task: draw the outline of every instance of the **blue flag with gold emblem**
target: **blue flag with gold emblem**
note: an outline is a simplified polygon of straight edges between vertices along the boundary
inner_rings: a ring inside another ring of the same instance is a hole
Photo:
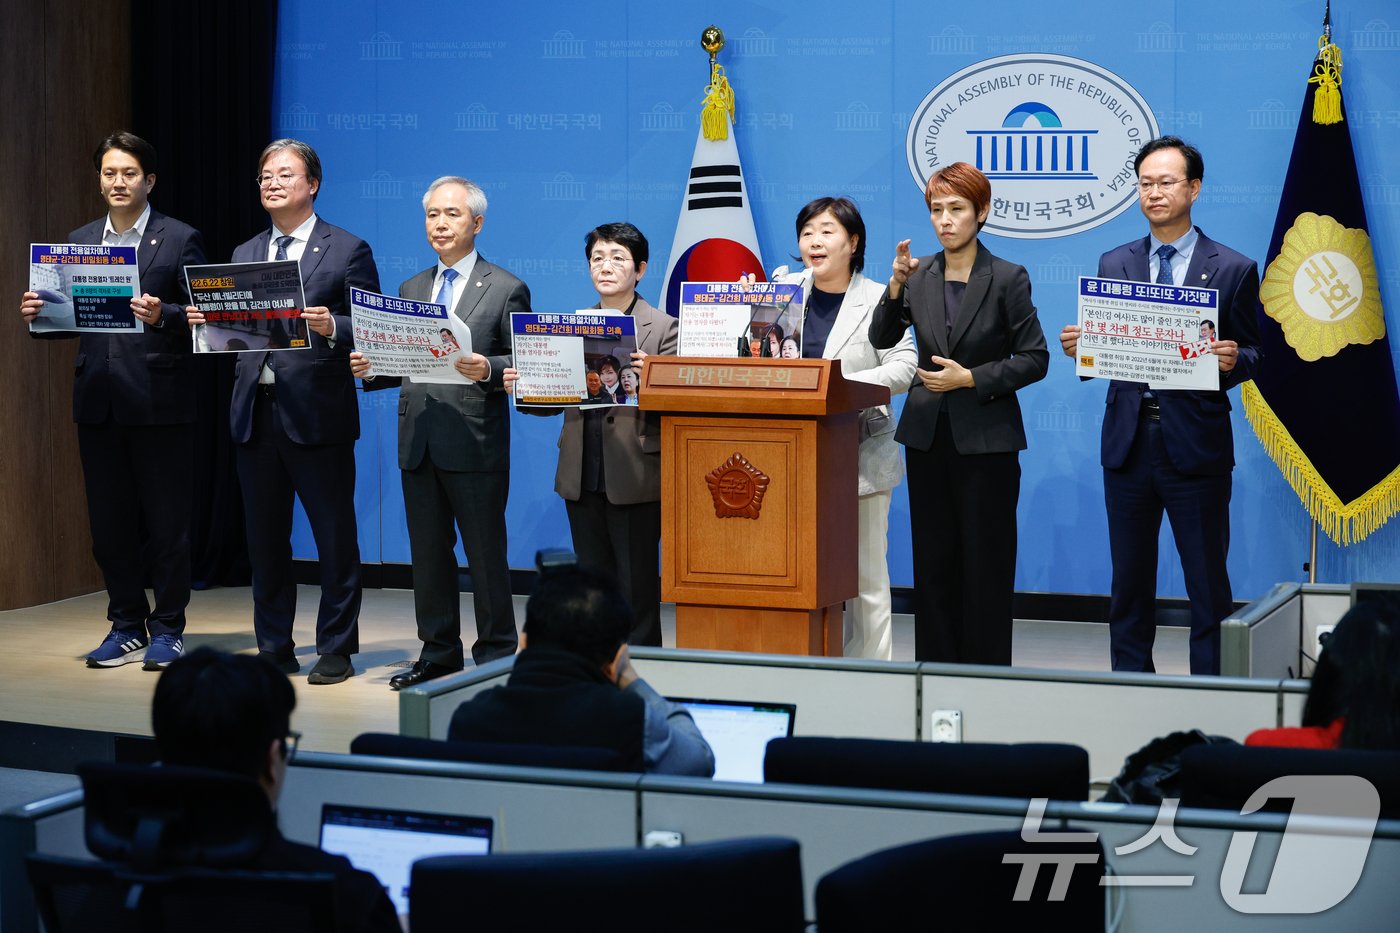
[[[1259,322],[1263,360],[1258,377],[1243,386],[1244,409],[1256,434],[1318,525],[1332,540],[1343,545],[1364,539],[1400,510],[1400,400],[1379,290],[1379,280],[1341,90],[1341,52],[1331,41],[1327,23],[1309,80],[1260,289]]]

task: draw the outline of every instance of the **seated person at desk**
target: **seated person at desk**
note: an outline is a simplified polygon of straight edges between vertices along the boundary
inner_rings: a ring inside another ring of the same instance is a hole
[[[1345,614],[1328,637],[1323,635],[1323,647],[1314,670],[1300,726],[1259,729],[1247,736],[1245,745],[1333,749],[1363,749],[1400,751],[1400,612],[1380,603],[1358,603]]]
[[[486,690],[459,706],[451,721],[447,738],[462,741],[601,747],[613,750],[645,772],[711,777],[714,771],[714,755],[687,711],[656,693],[636,672],[630,661],[627,641],[634,614],[616,586],[607,577],[569,565],[556,568],[543,567],[527,607],[522,646],[507,684]]]
[[[268,661],[251,655],[233,655],[201,647],[173,661],[158,680],[153,697],[152,726],[162,763],[228,772],[255,780],[266,792],[270,806],[275,809],[298,734],[288,728],[296,699],[290,680]],[[253,864],[244,866],[250,870],[330,873],[336,877],[337,930],[394,933],[401,931],[395,908],[375,876],[356,869],[342,856],[328,854],[314,847],[288,841],[276,829]]]

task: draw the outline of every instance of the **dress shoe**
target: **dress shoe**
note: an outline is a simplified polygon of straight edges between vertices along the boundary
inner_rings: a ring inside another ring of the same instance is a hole
[[[287,675],[297,674],[300,670],[300,664],[292,653],[280,654],[276,652],[259,650],[258,657],[273,665],[277,669]]]
[[[314,685],[320,685],[341,683],[354,673],[349,656],[340,654],[326,654],[320,656],[316,664],[308,675],[308,683]]]
[[[449,667],[419,658],[410,669],[392,676],[388,682],[392,690],[399,690],[415,686],[434,679],[456,673],[462,669]]]

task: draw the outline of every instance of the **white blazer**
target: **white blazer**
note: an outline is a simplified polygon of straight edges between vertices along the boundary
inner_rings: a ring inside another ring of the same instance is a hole
[[[886,288],[886,284],[867,279],[860,273],[854,273],[822,352],[823,359],[841,359],[843,377],[889,387],[892,396],[907,392],[914,377],[917,355],[911,329],[893,348],[876,350],[867,336],[873,313]],[[874,433],[862,442],[859,449],[859,495],[888,491],[900,482],[904,474],[903,462],[894,439],[895,423],[888,406],[878,406],[885,419],[874,422]],[[779,268],[772,278],[774,282],[802,284],[806,299],[812,286],[810,270],[786,274]]]

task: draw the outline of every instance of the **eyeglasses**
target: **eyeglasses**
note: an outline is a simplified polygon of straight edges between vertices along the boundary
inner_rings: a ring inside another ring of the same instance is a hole
[[[304,177],[304,173],[287,173],[285,172],[274,176],[270,174],[265,173],[258,176],[256,180],[257,184],[260,189],[265,189],[271,186],[275,180],[279,187],[288,187],[295,178]]]
[[[128,169],[120,172],[110,169],[106,169],[101,172],[102,178],[108,182],[113,182],[120,178],[128,184],[132,184],[142,177],[142,171],[135,169]]]
[[[595,256],[590,259],[590,268],[601,268],[610,266],[616,269],[623,269],[633,261],[630,258],[617,256],[611,257]]]
[[[1154,182],[1150,181],[1140,181],[1137,186],[1139,191],[1143,194],[1147,194],[1155,190],[1159,190],[1164,194],[1170,194],[1174,187],[1183,183],[1186,179],[1169,179]]]
[[[284,759],[290,761],[294,758],[297,748],[302,737],[302,733],[294,730],[290,730],[284,739]]]

